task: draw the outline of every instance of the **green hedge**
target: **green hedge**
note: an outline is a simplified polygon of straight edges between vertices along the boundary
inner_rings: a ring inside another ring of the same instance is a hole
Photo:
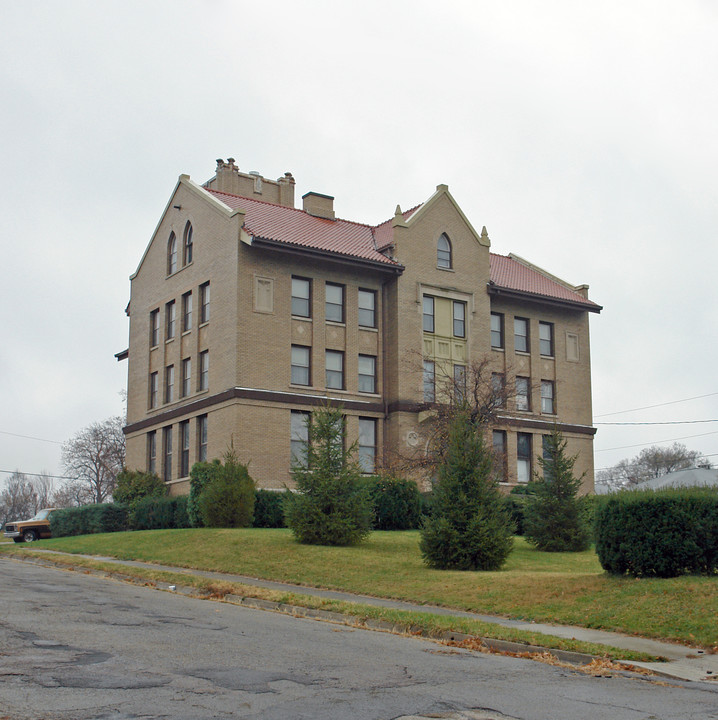
[[[52,513],[50,517],[50,529],[53,537],[59,537],[121,531],[129,530],[129,514],[127,506],[119,503],[108,503],[104,504],[95,504],[74,508],[62,509]]]
[[[189,528],[190,524],[187,510],[188,496],[178,496],[174,497],[147,497],[137,501],[133,510],[131,520],[132,529],[137,530],[158,529]]]
[[[422,496],[415,481],[389,476],[376,476],[366,479],[366,483],[374,514],[373,528],[377,530],[397,530],[416,529],[421,526],[422,516]]]
[[[639,577],[673,577],[685,574],[718,574],[718,491],[701,489],[690,490],[628,491],[602,497],[595,510],[596,551],[602,566],[607,572],[617,575],[628,574]]]
[[[284,501],[287,494],[291,491],[277,491],[262,489],[257,489],[255,495],[253,528],[282,528],[286,527],[284,512]]]

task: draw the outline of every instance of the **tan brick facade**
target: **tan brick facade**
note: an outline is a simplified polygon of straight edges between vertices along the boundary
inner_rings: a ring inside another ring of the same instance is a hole
[[[443,185],[417,210],[397,214],[391,224],[372,229],[334,219],[332,197],[308,192],[303,211],[293,210],[294,181],[289,173],[277,181],[239,172],[233,161],[218,161],[217,176],[202,188],[181,175],[131,284],[128,389],[127,464],[132,469],[154,468],[175,494],[189,491],[187,472],[203,451],[208,459],[220,457],[232,444],[261,488],[291,486],[290,465],[292,412],[306,412],[328,398],[345,407],[347,443],[362,439],[364,463],[376,465],[425,444],[420,412],[425,399],[422,358],[442,368],[466,365],[485,357],[512,387],[515,377],[528,378],[528,409],[518,409],[510,400],[496,429],[505,433],[507,487],[517,482],[517,471],[527,472],[526,462],[517,462],[517,438],[523,449],[530,435],[530,469],[536,469],[542,436],[558,421],[585,477],[584,490],[593,489],[593,465],[588,312],[601,309],[585,300],[585,289],[571,287],[518,259],[521,270],[566,289],[568,300],[536,292],[514,292],[492,283],[488,233],[476,233]],[[316,222],[317,233],[337,232],[336,247],[293,243],[291,222]],[[254,231],[256,214],[267,211],[267,203],[287,208],[276,233],[287,232],[289,239],[266,238]],[[364,230],[374,245],[365,254],[345,250],[344,232]],[[491,347],[491,312],[503,319],[503,347]],[[514,349],[514,318],[529,331],[527,351]],[[434,308],[436,325],[429,333],[424,327],[425,301]],[[298,295],[293,315],[292,287]],[[551,349],[544,337],[550,327]],[[232,195],[231,204],[221,193]]]

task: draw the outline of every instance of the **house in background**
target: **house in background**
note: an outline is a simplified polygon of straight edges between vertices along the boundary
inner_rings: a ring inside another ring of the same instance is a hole
[[[702,468],[690,468],[674,471],[641,483],[629,486],[628,489],[636,490],[673,488],[706,487],[718,489],[718,470],[711,468]]]
[[[421,452],[427,441],[423,418],[427,405],[437,400],[437,377],[448,373],[460,385],[472,362],[487,359],[495,380],[512,390],[492,433],[495,450],[506,459],[502,477],[506,488],[530,479],[542,449],[542,438],[558,423],[572,454],[578,454],[577,473],[586,472],[583,491],[593,490],[593,438],[588,317],[602,308],[587,298],[587,285],[573,286],[515,255],[492,255],[486,228],[477,233],[444,184],[425,202],[374,226],[336,218],[331,196],[308,191],[302,198],[302,209],[294,208],[295,180],[289,172],[276,181],[240,171],[232,158],[217,161],[216,175],[202,186],[181,174],[131,282],[129,349],[117,356],[128,361],[127,467],[158,472],[174,494],[189,492],[189,471],[194,462],[219,457],[232,443],[261,488],[291,486],[290,464],[300,453],[311,408],[328,400],[344,407],[346,442],[358,442],[359,460],[367,474],[404,452]],[[417,372],[411,370],[411,358],[419,359]]]

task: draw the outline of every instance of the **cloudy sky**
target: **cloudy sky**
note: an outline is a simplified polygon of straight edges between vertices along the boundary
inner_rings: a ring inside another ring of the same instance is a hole
[[[310,190],[333,195],[338,216],[375,224],[429,197],[438,183],[445,183],[476,228],[487,225],[495,253],[515,252],[574,284],[589,283],[591,298],[605,307],[592,321],[593,406],[596,422],[680,422],[718,419],[716,298],[718,132],[718,8],[708,0],[609,0],[599,3],[517,0],[374,1],[113,0],[0,0],[0,212],[2,317],[0,334],[0,481],[10,471],[62,473],[60,445],[87,424],[121,413],[127,366],[113,356],[127,346],[129,281],[180,173],[202,182],[213,175],[216,158],[234,156],[241,169],[276,178],[291,170],[297,181],[297,197]],[[718,422],[668,425],[598,425],[596,468],[606,467],[648,445],[678,440],[718,460]]]

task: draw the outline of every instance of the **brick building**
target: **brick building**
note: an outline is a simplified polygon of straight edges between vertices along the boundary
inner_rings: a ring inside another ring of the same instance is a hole
[[[216,176],[202,186],[181,175],[131,282],[129,349],[117,356],[128,361],[127,467],[157,471],[175,494],[189,491],[188,472],[195,460],[219,458],[232,442],[260,487],[291,486],[290,459],[301,450],[306,414],[327,398],[343,405],[347,442],[358,441],[360,461],[367,472],[405,452],[420,453],[426,442],[425,416],[432,400],[440,400],[436,377],[449,374],[459,386],[472,362],[486,359],[496,380],[512,390],[492,431],[494,447],[507,459],[502,474],[507,486],[530,479],[543,437],[558,422],[573,454],[578,453],[577,472],[586,471],[584,490],[593,490],[593,450],[588,313],[602,309],[587,298],[587,286],[572,286],[515,255],[493,255],[485,228],[478,234],[443,184],[426,202],[375,226],[337,219],[330,196],[309,192],[303,196],[303,209],[294,209],[294,180],[290,173],[274,182],[256,173],[242,173],[231,159],[217,162]]]

